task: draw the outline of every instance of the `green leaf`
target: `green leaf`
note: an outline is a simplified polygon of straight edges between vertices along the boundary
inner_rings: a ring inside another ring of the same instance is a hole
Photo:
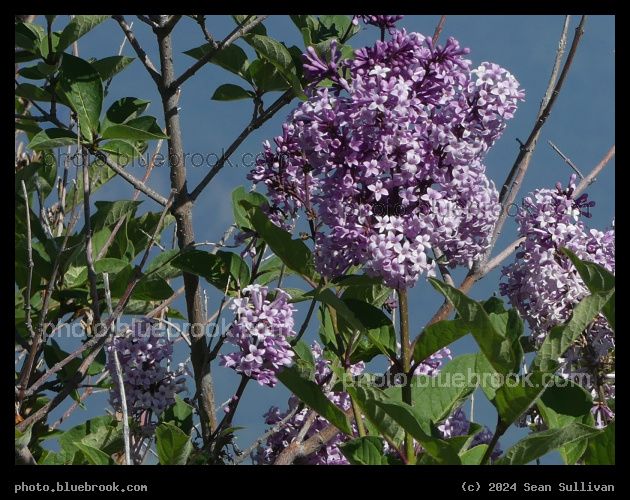
[[[573,423],[561,429],[551,429],[533,434],[526,437],[508,449],[503,457],[494,463],[494,465],[525,465],[543,456],[552,451],[582,439],[595,437],[602,432],[592,427],[577,423]]]
[[[111,457],[100,450],[87,445],[82,443],[75,443],[75,445],[83,454],[87,461],[89,465],[118,465]]]
[[[62,350],[54,339],[51,339],[49,344],[44,345],[44,359],[48,367],[51,368],[55,365],[68,357],[70,354]],[[58,379],[63,382],[75,374],[82,362],[81,358],[74,358],[65,364],[58,372]]]
[[[314,368],[315,368],[315,360],[312,352],[309,346],[304,340],[300,339],[293,348],[293,350],[296,354],[298,358]]]
[[[252,62],[249,68],[253,81],[261,92],[282,91],[287,90],[290,86],[290,85],[274,65],[265,59],[257,59]]]
[[[566,248],[563,248],[564,253],[568,256],[578,271],[583,281],[589,289],[591,293],[606,292],[615,289],[615,276],[603,267],[594,263],[580,260],[576,255]],[[602,309],[602,310],[612,329],[615,330],[615,298],[614,293]]]
[[[111,56],[96,60],[91,62],[92,66],[97,70],[103,81],[105,81],[111,78],[120,72],[133,62],[135,58],[134,57],[120,56]]]
[[[423,375],[411,378],[413,403],[417,413],[426,422],[430,421],[437,424],[443,421],[465,402],[478,386],[478,380],[475,370],[475,359],[476,355],[471,353],[460,356],[447,363],[436,377],[431,377]],[[430,433],[430,427],[424,427],[425,432]]]
[[[583,458],[585,465],[615,465],[615,420],[614,420],[608,424],[601,434],[589,439],[588,446]]]
[[[591,410],[593,403],[591,395],[581,386],[565,379],[555,377],[554,383],[549,386],[538,401],[538,407],[548,427],[552,429],[562,428],[571,423],[576,422],[594,427],[594,418]],[[567,465],[574,465],[583,454],[587,446],[587,440],[582,440],[558,449],[560,456]]]
[[[233,73],[250,82],[251,78],[249,71],[249,62],[245,51],[237,45],[232,44],[216,52],[212,57],[210,62],[219,66]],[[207,43],[199,47],[183,52],[188,55],[198,60],[213,49],[211,44]]]
[[[390,318],[385,315],[381,310],[365,302],[355,299],[350,298],[346,299],[341,298],[347,307],[360,322],[363,327],[362,331],[368,338],[372,344],[377,347],[378,351],[386,355],[391,359],[395,359],[397,354],[396,333],[395,328]],[[340,333],[344,328],[351,334],[352,332],[352,325],[346,322],[343,314],[341,314],[338,321],[338,326]],[[351,358],[351,364],[362,360],[368,362],[371,358],[360,357],[361,359]]]
[[[149,140],[168,139],[168,136],[164,134],[162,130],[157,123],[156,118],[151,116],[140,116],[140,117],[129,120],[122,124],[114,124],[110,125],[102,131],[101,139],[122,139]]]
[[[240,203],[243,199],[252,205],[260,207],[268,203],[267,198],[262,194],[254,192],[246,192],[243,186],[240,186],[232,191],[231,195],[234,218],[238,228],[244,231],[250,230],[251,223],[247,217],[247,211]]]
[[[58,70],[62,61],[61,57],[57,62],[53,64],[48,64],[41,61],[37,63],[37,68],[40,73],[46,76],[51,76],[55,74]]]
[[[53,32],[49,35],[44,35],[40,42],[38,49],[42,59],[52,61],[62,56],[61,51],[57,51],[60,38],[60,34],[57,32]],[[52,52],[51,54],[50,47],[52,44]]]
[[[358,377],[352,377],[346,374],[339,373],[340,379],[344,384],[344,390],[350,394],[353,399],[358,405],[366,418],[366,426],[371,434],[381,435],[398,446],[401,446],[404,436],[404,430],[399,423],[386,412],[378,403],[394,401],[388,394],[381,390],[370,385],[365,376]]]
[[[109,158],[113,160],[117,164],[123,168],[132,163],[134,159],[142,157],[142,152],[137,147],[137,143],[118,139],[114,139],[102,144],[97,149],[108,154]]]
[[[493,402],[495,399],[497,390],[501,385],[504,379],[504,377],[494,369],[492,365],[483,352],[479,351],[476,356],[475,370],[479,377],[480,386],[489,401]]]
[[[586,297],[578,304],[574,308],[570,319],[564,324],[555,326],[548,334],[540,348],[539,353],[533,361],[531,370],[554,371],[557,366],[557,361],[581,334],[613,296],[614,296],[614,288],[611,290],[594,293]]]
[[[181,270],[172,266],[169,261],[179,254],[179,249],[172,249],[160,253],[148,264],[145,270],[145,274],[151,273],[155,270],[154,275],[158,276],[164,279],[172,279],[181,276],[182,272]]]
[[[351,25],[352,19],[345,15],[321,15],[318,19],[320,25],[318,30],[317,37],[313,40],[321,41],[330,38],[336,38],[340,40],[350,29],[349,36],[344,40],[348,39],[356,33],[360,31],[360,27]]]
[[[73,463],[74,454],[80,450],[76,443],[81,443],[99,449],[108,454],[112,454],[122,449],[122,423],[108,415],[102,415],[88,420],[70,429],[58,438],[58,442],[61,450],[55,461],[67,464]]]
[[[414,349],[413,360],[416,362],[422,362],[434,353],[447,346],[464,336],[468,334],[469,330],[463,323],[461,319],[453,320],[441,320],[426,327],[417,339]]]
[[[51,102],[51,95],[49,91],[41,88],[42,87],[26,82],[21,82],[19,86],[16,84],[15,91],[15,96],[20,97],[31,100],[43,102]]]
[[[77,114],[81,132],[87,141],[92,141],[98,132],[103,100],[103,90],[102,81],[98,71],[86,61],[68,54],[64,54],[62,65],[62,73],[60,81],[61,88]]]
[[[361,285],[357,284],[356,286],[348,286],[342,295],[343,299],[347,299],[351,298],[363,301],[373,305],[376,307],[382,307],[391,294],[391,289],[381,284],[367,285]]]
[[[150,101],[148,101],[132,97],[125,97],[114,102],[106,111],[102,126],[103,130],[112,124],[123,124],[130,120],[137,118],[146,110],[150,103]]]
[[[314,16],[310,15],[290,15],[289,17],[300,31],[307,29],[310,33],[316,32],[319,22]]]
[[[295,273],[291,269],[287,268],[277,256],[274,256],[264,263],[258,270],[257,282],[261,285],[266,285],[278,279],[283,272],[285,277]]]
[[[245,209],[251,226],[267,244],[274,253],[291,269],[300,275],[313,283],[317,283],[319,280],[311,254],[311,250],[306,246],[302,240],[294,240],[289,233],[272,223],[264,213],[261,208],[254,205],[245,200],[239,202]]]
[[[97,275],[100,279],[102,273],[116,273],[126,266],[128,263],[123,260],[112,258],[103,258],[94,262],[94,268]],[[76,287],[76,286],[80,285],[86,281],[88,276],[87,267],[82,266],[81,270],[73,281],[72,286]]]
[[[284,385],[304,403],[343,432],[348,435],[352,436],[353,432],[349,420],[342,410],[330,401],[319,386],[312,381],[302,378],[299,374],[296,367],[290,366],[283,369],[280,373],[276,374],[279,381]]]
[[[595,263],[587,261],[580,260],[578,256],[566,248],[562,248],[563,251],[569,258],[578,271],[582,279],[591,292],[594,293],[611,290],[615,288],[615,276],[603,267]]]
[[[158,427],[156,431],[156,447],[160,464],[165,465],[185,465],[188,458],[193,449],[190,438],[187,434],[172,423],[162,422]]]
[[[175,397],[175,403],[167,408],[164,412],[163,420],[173,424],[183,431],[185,434],[189,435],[193,427],[193,419],[194,409],[190,405],[186,403],[176,394]]]
[[[281,73],[287,80],[287,82],[291,83],[296,70],[290,54],[286,47],[281,43],[267,36],[248,33],[243,36],[243,40],[256,50],[260,55],[271,62]]]
[[[138,217],[129,219],[128,226],[128,234],[129,240],[133,243],[136,254],[147,248],[151,240],[151,236],[156,233],[156,242],[161,242],[161,233],[174,222],[174,217],[170,214],[166,214],[162,220],[161,226],[158,228],[162,214],[155,212],[148,212]]]
[[[53,128],[49,129],[43,130],[34,136],[30,142],[28,148],[35,151],[60,147],[76,145],[78,140],[77,135],[72,131],[59,128]]]
[[[36,52],[41,40],[45,34],[45,28],[42,26],[30,23],[24,23],[20,22],[15,24],[15,46],[25,49],[30,53],[34,53]]]
[[[383,446],[382,439],[375,436],[366,436],[349,441],[340,445],[340,449],[351,465],[386,465],[382,450]]]
[[[228,277],[231,277],[228,291],[232,294],[238,293],[241,288],[249,284],[250,278],[250,273],[248,265],[238,254],[227,252],[219,251],[215,254],[204,251],[193,249],[184,252],[180,255],[172,260],[171,265],[186,272],[197,275],[202,277],[222,292],[225,292],[228,285]]]
[[[110,15],[78,15],[70,21],[61,34],[57,50],[61,52],[65,51],[69,46],[98,25],[110,17]]]
[[[18,74],[23,78],[34,80],[40,80],[45,79],[45,75],[41,73],[37,65],[32,65],[34,66],[29,66],[23,67],[18,70]],[[27,98],[29,96],[24,96]]]
[[[210,100],[225,101],[231,101],[245,99],[251,99],[255,97],[255,94],[251,91],[249,91],[237,85],[231,84],[221,84],[215,91]]]
[[[489,317],[482,305],[467,296],[457,289],[430,277],[431,284],[451,302],[462,320],[463,324],[469,329],[482,351],[496,370],[503,375],[517,371],[520,360],[515,359],[514,352],[510,340],[496,330]]]
[[[31,424],[23,433],[16,428],[15,429],[15,448],[20,449],[27,446],[31,440],[32,434],[32,430],[33,424]]]
[[[501,425],[506,428],[519,418],[523,413],[533,405],[549,384],[553,383],[553,376],[546,372],[534,371],[522,376],[510,376],[506,377],[504,383],[496,390],[496,394],[493,403],[497,409],[501,418]]]
[[[106,201],[97,201],[94,203],[97,209],[90,219],[92,232],[96,232],[106,227],[115,225],[122,216],[125,215],[129,218],[134,216],[138,207],[142,203],[141,201],[125,200],[119,200],[114,202]]]
[[[488,447],[485,443],[480,445],[476,446],[465,452],[460,456],[462,465],[480,465],[484,455]]]

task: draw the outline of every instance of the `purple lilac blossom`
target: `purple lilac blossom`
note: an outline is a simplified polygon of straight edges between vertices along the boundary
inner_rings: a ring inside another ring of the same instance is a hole
[[[292,297],[281,289],[277,289],[275,299],[271,302],[266,298],[269,292],[268,287],[255,284],[243,288],[243,296],[234,300],[229,308],[237,315],[228,333],[228,341],[239,347],[239,351],[222,356],[221,366],[226,366],[255,380],[261,385],[275,387],[277,380],[275,376],[283,367],[291,364],[294,354],[286,338],[295,335],[293,314],[295,310],[288,301]]]
[[[110,390],[110,403],[116,411],[121,412],[120,386],[116,371],[113,353],[115,349],[122,369],[128,414],[140,421],[140,415],[150,411],[159,419],[167,407],[175,403],[175,395],[185,390],[185,376],[188,372],[182,363],[177,370],[173,371],[162,365],[162,361],[170,362],[173,350],[171,341],[161,336],[151,323],[145,320],[134,322],[126,332],[128,336],[116,336],[106,348],[108,355],[107,367],[113,380],[113,386]]]
[[[575,253],[580,259],[598,264],[615,274],[615,239],[614,220],[610,229],[603,231],[587,228],[579,216],[590,217],[590,211],[595,202],[589,202],[586,193],[574,199],[576,176],[572,175],[567,190],[558,182],[555,189],[539,189],[525,200],[525,206],[517,216],[519,235],[525,237],[514,263],[503,268],[502,275],[507,281],[500,283],[500,291],[521,314],[529,324],[534,340],[539,346],[553,327],[568,320],[575,306],[590,293],[574,266],[560,248],[565,247]],[[561,376],[582,384],[591,394],[596,402],[593,411],[599,426],[610,420],[612,413],[601,399],[602,391],[606,400],[614,397],[615,389],[614,378],[607,376],[614,368],[615,335],[604,315],[600,313],[585,330],[578,342],[571,346],[560,361],[564,363],[560,371]]]
[[[463,58],[470,50],[461,48],[456,40],[450,37],[442,48],[420,34],[393,30],[391,40],[357,50],[354,59],[341,60],[334,41],[329,62],[310,51],[304,55],[306,72],[317,82],[324,77],[332,81],[332,87],[309,87],[310,98],[292,112],[274,146],[264,142],[264,154],[247,178],[266,185],[272,206],[281,210],[270,210],[270,219],[280,227],[289,228],[284,217],[296,217],[300,209],[323,224],[315,234],[315,258],[319,273],[331,278],[345,274],[351,266],[360,265],[370,276],[382,275],[384,284],[392,288],[411,288],[422,274],[435,275],[435,263],[428,251],[438,247],[445,256],[445,265],[470,267],[488,250],[489,238],[498,214],[498,192],[486,176],[482,158],[501,134],[523,96],[513,75],[495,64],[485,63],[471,70],[471,61]]]

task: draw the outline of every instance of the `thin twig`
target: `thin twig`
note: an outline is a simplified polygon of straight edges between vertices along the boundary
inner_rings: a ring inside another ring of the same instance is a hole
[[[496,256],[487,262],[480,271],[480,273],[483,277],[500,265],[503,260],[504,260],[516,250],[520,247],[521,243],[527,238],[521,237],[512,243]]]
[[[28,202],[28,194],[24,179],[21,182],[26,211],[27,237],[28,272],[27,284],[25,294],[25,325],[31,339],[35,338],[35,333],[32,326],[31,315],[31,289],[34,264],[32,258],[32,252],[30,210]]]
[[[125,385],[120,360],[119,360],[116,346],[112,346],[112,351],[114,360],[116,376],[118,381],[121,406],[123,430],[123,436],[125,459],[125,465],[135,465],[130,450],[130,434],[126,393]],[[108,273],[103,273],[103,278],[105,290],[105,294],[109,317],[113,317],[113,311]],[[110,326],[110,330],[113,335],[115,329],[112,322]]]
[[[582,36],[587,16],[582,16],[581,22],[576,29],[573,41],[561,73],[555,86],[550,82],[549,87],[554,86],[547,103],[545,97],[541,111],[527,140],[521,147],[515,163],[502,188],[499,199],[502,206],[491,240],[490,249],[494,247],[507,218],[507,209],[515,200],[527,170],[538,138],[542,128],[550,114],[569,72]],[[562,56],[562,43],[557,58]],[[566,32],[566,23],[563,37]]]
[[[111,83],[113,80],[113,76],[111,76],[107,81],[104,87],[104,95],[107,95],[109,87],[110,87]],[[119,48],[118,54],[119,56],[121,55],[127,39],[126,37],[123,37],[123,40]],[[133,21],[129,26],[130,31],[133,27]]]
[[[435,45],[438,38],[441,33],[444,24],[447,17],[447,15],[442,15],[440,20],[437,26],[432,39],[432,43]]]
[[[297,344],[304,334],[310,321],[312,315],[314,311],[315,306],[318,300],[314,298],[311,302],[305,318],[299,331],[295,338],[291,340],[291,346],[295,346]]]
[[[451,286],[455,286],[453,279],[447,266],[443,264],[443,260],[444,254],[438,247],[434,247],[433,250],[434,255],[444,282]]]
[[[96,272],[94,266],[92,247],[92,236],[90,216],[90,193],[88,153],[86,148],[82,148],[83,166],[83,182],[84,196],[83,200],[84,210],[84,224],[86,247],[86,251],[87,273],[90,286],[90,291],[92,302],[92,309],[94,316],[94,322],[96,329],[101,324],[100,315]]]
[[[118,22],[130,43],[134,49],[140,60],[145,67],[151,77],[157,85],[158,89],[162,88],[161,76],[141,46],[131,30],[131,27],[126,22],[123,15],[113,15],[112,18]]]
[[[93,154],[115,172],[137,189],[142,192],[162,206],[167,206],[167,199],[157,193],[133,176],[128,173],[109,158],[106,154],[101,151],[93,151]]]
[[[551,141],[552,140],[548,140],[548,142],[552,147],[564,160],[578,175],[581,179],[585,178],[578,168],[574,165],[572,161],[561,152],[560,149],[555,146]]]
[[[247,137],[250,133],[258,128],[270,118],[285,105],[289,103],[294,98],[293,90],[289,89],[280,97],[261,115],[257,119],[252,120],[225,152],[199,184],[190,194],[190,199],[194,202],[213,178],[224,166],[227,160]]]
[[[612,158],[615,154],[615,147],[614,144],[606,155],[594,169],[584,178],[581,181],[574,192],[574,196],[578,196],[585,188],[591,184],[596,181],[596,176],[607,164]]]

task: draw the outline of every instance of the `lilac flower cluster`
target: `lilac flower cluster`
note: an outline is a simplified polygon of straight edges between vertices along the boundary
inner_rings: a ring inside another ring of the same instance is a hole
[[[314,223],[315,254],[318,271],[329,278],[345,274],[351,266],[361,265],[370,276],[380,275],[390,288],[411,288],[422,274],[433,275],[435,264],[428,251],[439,247],[448,266],[464,265],[469,267],[485,253],[499,208],[497,190],[486,177],[482,158],[502,133],[523,95],[514,76],[496,64],[484,63],[470,71],[471,62],[463,57],[470,51],[460,47],[457,41],[450,37],[442,48],[420,34],[393,30],[391,40],[355,51],[354,59],[341,60],[336,41],[332,41],[330,58],[321,58],[311,47],[304,56],[306,73],[314,84],[309,88],[310,98],[291,113],[273,149],[269,142],[264,143],[264,155],[249,175],[249,179],[266,185],[273,208],[270,217],[279,226],[289,227],[282,217],[296,216],[302,208]],[[314,87],[324,77],[333,82],[331,87]]]
[[[264,446],[260,444],[252,459],[254,463],[260,465],[270,465],[274,463],[277,457],[296,437],[309,417],[310,410],[305,408],[293,416],[280,430],[269,437]],[[300,465],[348,465],[349,463],[340,450],[338,446],[351,438],[340,432],[325,445],[314,453],[295,462]],[[324,359],[322,349],[316,341],[310,346],[315,360],[315,380],[318,384],[322,384],[330,374],[329,361]],[[284,412],[274,405],[264,415],[266,424],[272,426],[276,425],[293,411],[299,403],[298,398],[292,394],[289,399],[289,408]],[[326,397],[343,410],[347,411],[351,406],[351,400],[349,394],[345,392],[329,392]],[[328,421],[317,414],[305,436],[306,440],[330,425]],[[351,366],[351,375],[358,375],[365,369],[365,364],[361,362]]]
[[[568,248],[581,259],[599,264],[614,274],[615,270],[615,235],[614,224],[606,231],[590,229],[578,218],[582,215],[590,218],[590,210],[594,205],[585,193],[575,199],[575,174],[566,190],[558,183],[555,189],[543,189],[535,191],[532,196],[525,199],[525,205],[517,217],[520,235],[525,237],[514,263],[503,268],[502,275],[508,280],[500,284],[500,290],[519,311],[530,325],[533,339],[540,345],[551,328],[568,320],[575,305],[590,293],[571,262],[561,251],[561,247]],[[565,354],[564,364],[560,374],[582,384],[599,401],[594,411],[600,426],[611,419],[612,412],[602,404],[601,390],[607,399],[614,397],[614,378],[609,377],[615,346],[614,334],[604,315],[600,313],[583,333],[581,337]]]
[[[470,422],[467,418],[462,408],[459,408],[441,424],[438,426],[438,430],[444,439],[456,436],[462,436],[467,434],[470,426]],[[489,445],[494,435],[486,425],[483,429],[475,435],[469,447],[469,449],[481,444]],[[498,442],[491,455],[491,459],[493,462],[499,459],[503,452]]]
[[[167,407],[175,403],[175,395],[185,390],[185,376],[187,372],[183,364],[176,371],[172,371],[166,366],[161,365],[163,361],[170,362],[173,350],[172,343],[158,333],[150,321],[136,321],[127,332],[127,336],[116,336],[106,348],[108,355],[107,367],[114,383],[110,391],[110,403],[116,411],[122,412],[119,380],[116,374],[115,362],[113,354],[115,350],[121,366],[128,413],[138,420],[142,413],[149,412],[159,418]]]
[[[288,301],[292,297],[281,289],[277,289],[275,299],[271,302],[266,298],[269,292],[268,287],[255,284],[243,288],[243,296],[233,301],[229,308],[237,315],[228,333],[228,341],[240,348],[237,352],[221,356],[221,366],[231,367],[236,371],[254,379],[261,385],[275,387],[278,381],[275,376],[283,367],[291,364],[294,354],[286,338],[296,334],[293,330],[294,322],[292,315],[295,310]]]

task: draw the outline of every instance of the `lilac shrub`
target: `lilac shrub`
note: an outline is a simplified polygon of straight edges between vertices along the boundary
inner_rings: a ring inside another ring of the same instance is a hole
[[[359,264],[371,276],[382,276],[384,285],[393,288],[411,288],[422,274],[434,275],[435,261],[428,251],[439,248],[447,266],[471,266],[485,253],[499,209],[497,189],[486,177],[482,158],[501,135],[523,95],[515,78],[505,69],[487,62],[471,70],[471,61],[463,57],[470,52],[450,37],[442,48],[423,35],[390,28],[391,40],[356,50],[353,59],[342,59],[335,40],[331,44],[331,56],[322,58],[312,47],[303,55],[305,71],[311,82],[308,99],[290,114],[281,136],[275,138],[275,149],[266,141],[263,156],[248,178],[266,185],[271,204],[270,220],[288,229],[287,217],[294,217],[303,209],[311,223],[318,271],[328,277],[340,276]],[[332,83],[329,87],[314,86],[325,79]]]
[[[555,189],[539,189],[525,200],[525,206],[517,216],[519,235],[525,237],[514,263],[503,268],[502,275],[506,280],[500,284],[500,290],[519,311],[529,324],[534,342],[539,346],[553,327],[568,320],[574,307],[590,293],[571,261],[560,249],[564,247],[572,251],[582,260],[596,263],[615,274],[615,236],[614,223],[606,232],[587,228],[580,216],[590,217],[590,210],[594,205],[585,193],[575,199],[575,174],[565,190],[558,182]],[[560,374],[582,384],[592,395],[596,403],[593,409],[598,426],[602,428],[614,415],[606,404],[606,400],[615,396],[614,378],[609,376],[615,347],[614,333],[603,314],[599,313],[575,344],[566,352]]]
[[[269,292],[268,287],[254,284],[243,289],[243,296],[234,300],[229,308],[237,315],[228,333],[228,341],[239,347],[239,351],[222,356],[221,365],[233,368],[237,372],[256,380],[259,384],[274,387],[277,383],[276,375],[283,367],[291,364],[294,355],[286,336],[294,336],[293,327],[294,323],[293,314],[295,310],[288,301],[292,297],[281,289],[277,289],[275,299],[271,302],[266,298]]]

